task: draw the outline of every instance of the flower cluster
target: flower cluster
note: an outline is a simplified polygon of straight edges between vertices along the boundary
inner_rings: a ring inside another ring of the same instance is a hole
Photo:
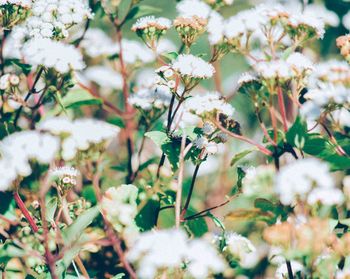
[[[32,169],[30,165],[31,160],[43,164],[48,164],[54,160],[59,150],[59,139],[56,137],[46,133],[41,133],[37,131],[25,131],[12,134],[4,138],[0,143],[0,170],[2,174],[0,180],[0,190],[5,191],[15,186],[15,180],[28,176],[32,173]]]
[[[126,240],[132,241],[135,236],[138,232],[138,229],[136,225],[134,220],[137,214],[137,205],[136,201],[138,196],[138,189],[133,185],[122,185],[118,187],[112,187],[107,190],[104,194],[101,202],[101,206],[102,214],[104,214],[109,222],[112,224],[115,230],[121,233],[123,232]]]
[[[104,149],[111,140],[116,137],[119,131],[119,128],[105,122],[92,119],[78,119],[74,121],[71,121],[65,118],[50,118],[41,122],[38,126],[39,130],[47,131],[62,138],[62,158],[65,160],[70,160],[74,159],[79,151],[84,152],[95,148],[100,149]]]
[[[31,38],[65,38],[69,36],[68,29],[74,25],[81,23],[86,19],[93,17],[89,9],[85,4],[84,1],[78,0],[51,0],[47,1],[43,0],[38,0],[33,3],[31,10],[32,14],[23,24],[16,27],[14,31],[14,36],[18,39],[22,40],[28,37]]]
[[[298,200],[306,202],[311,205],[318,203],[326,205],[341,204],[344,198],[341,190],[335,188],[334,181],[330,175],[328,165],[325,163],[310,158],[308,159],[300,160],[282,168],[279,174],[277,175],[275,183],[275,190],[279,195],[282,203],[288,205],[292,205]]]
[[[165,34],[165,33],[171,26],[171,22],[169,19],[165,18],[156,18],[153,16],[146,16],[148,17],[143,17],[137,20],[137,22],[133,25],[131,29],[146,42],[149,42],[151,48],[155,48],[155,45],[158,41],[161,36]]]
[[[51,39],[35,39],[31,40],[24,44],[23,49],[23,55],[26,62],[34,66],[42,66],[49,69],[51,68],[62,74],[67,73],[72,70],[80,70],[85,67],[85,63],[83,62],[81,54],[71,45],[67,45],[63,43],[50,40]]]
[[[215,274],[223,272],[225,265],[223,261],[214,248],[204,240],[199,239],[189,240],[186,235],[182,230],[163,230],[155,232],[148,232],[141,234],[138,240],[128,253],[128,259],[132,262],[136,263],[138,267],[138,273],[141,278],[153,278],[163,270],[170,275],[176,273],[176,269],[180,269],[184,263],[188,267],[183,272],[187,271],[190,276],[194,278],[207,278],[211,274]]]

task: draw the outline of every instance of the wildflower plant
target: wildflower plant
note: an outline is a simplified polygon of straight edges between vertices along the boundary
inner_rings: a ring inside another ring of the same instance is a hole
[[[346,1],[337,0],[326,6],[324,1],[278,1],[187,0],[171,1],[112,0],[94,1],[72,0],[0,0],[0,272],[3,278],[145,278],[348,278],[350,273],[350,236],[349,232],[350,188],[350,38],[347,34],[337,37],[349,28],[349,15],[342,7],[350,7]]]

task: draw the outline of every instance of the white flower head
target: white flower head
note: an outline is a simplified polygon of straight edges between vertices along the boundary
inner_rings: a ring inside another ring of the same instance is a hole
[[[67,73],[72,70],[80,70],[84,68],[85,64],[80,53],[74,46],[55,41],[48,39],[33,39],[24,44],[22,52],[26,62],[34,66],[43,66],[47,68],[52,68],[61,73]]]
[[[64,160],[70,160],[74,159],[78,152],[88,151],[92,147],[98,145],[102,148],[106,148],[109,143],[119,132],[120,128],[102,121],[86,118],[78,119],[74,121],[61,117],[56,118],[49,118],[39,123],[38,128],[40,129],[62,137],[62,156]]]
[[[286,205],[291,205],[295,203],[297,199],[306,200],[309,193],[313,188],[318,188],[323,189],[334,190],[334,181],[330,174],[328,165],[325,163],[313,158],[306,158],[308,159],[299,160],[283,167],[277,175],[275,183],[275,191],[280,197],[281,202]]]
[[[1,175],[0,180],[0,191],[5,191],[11,188],[14,180],[18,177],[24,177],[29,176],[32,172],[30,162],[34,160],[42,164],[48,164],[54,160],[59,150],[59,139],[56,137],[46,133],[41,133],[38,131],[23,131],[14,133],[4,138],[0,143],[0,171]]]
[[[131,29],[134,31],[143,30],[151,28],[155,28],[154,29],[163,31],[164,30],[168,30],[171,26],[171,21],[168,19],[163,17],[157,18],[153,16],[147,16],[145,17],[139,18],[136,22],[132,27]]]
[[[232,117],[234,112],[234,108],[228,103],[226,101],[218,92],[209,92],[205,94],[199,94],[187,99],[185,103],[186,106],[189,111],[196,115],[205,118],[209,114],[221,113],[227,116]]]
[[[173,63],[172,62],[171,68],[177,72],[182,76],[191,78],[202,79],[207,79],[212,77],[215,72],[215,70],[213,66],[209,63],[200,58],[190,54],[180,54],[176,59]]]

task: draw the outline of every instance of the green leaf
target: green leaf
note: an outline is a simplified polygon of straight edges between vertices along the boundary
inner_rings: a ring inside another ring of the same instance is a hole
[[[102,99],[94,97],[88,91],[81,89],[77,89],[79,90],[72,90],[68,92],[66,96],[62,99],[62,104],[66,109],[71,108],[76,108],[81,106],[92,105],[102,105],[103,103]]]
[[[146,204],[140,211],[138,214],[135,219],[137,225],[141,230],[142,231],[147,231],[152,229],[156,225],[158,213],[159,213],[160,204],[159,200],[150,199]]]
[[[208,226],[205,220],[206,219],[202,217],[198,217],[200,218],[197,218],[186,221],[184,227],[195,237],[200,237],[204,235],[204,234],[208,232]],[[186,216],[190,216],[197,213],[197,212],[191,209],[189,209],[188,208]]]
[[[5,65],[14,65],[20,68],[25,75],[27,75],[31,72],[32,68],[32,65],[23,63],[22,64],[21,60],[17,59],[10,59],[6,61]]]
[[[26,253],[24,253],[26,252],[13,244],[7,241],[4,244],[0,245],[0,268],[5,268],[7,264],[11,259],[16,258],[24,257]]]
[[[151,139],[155,144],[161,148],[163,144],[164,144],[170,141],[166,133],[165,132],[157,131],[152,131],[145,133],[145,136]]]
[[[97,216],[99,213],[99,208],[100,207],[96,206],[87,210],[79,216],[78,217],[73,223],[62,231],[62,235],[66,246],[71,246],[74,242],[78,240],[81,235],[83,230],[87,228]]]
[[[240,167],[238,167],[237,170],[237,181],[233,188],[232,189],[230,195],[234,195],[240,193],[242,188],[242,181],[244,178],[246,174],[244,170]]]
[[[132,19],[136,19],[142,17],[142,16],[151,15],[151,14],[161,12],[161,9],[152,6],[144,5],[139,5],[141,6],[136,6],[131,9],[127,15],[125,19],[125,23],[126,22]]]
[[[54,218],[58,203],[57,198],[58,197],[52,197],[51,199],[47,201],[46,206],[46,218],[48,222],[54,222]]]
[[[209,211],[207,214],[208,218],[209,217],[213,220],[214,224],[219,228],[220,228],[224,231],[225,230],[225,226],[223,222],[218,218],[211,213]]]
[[[111,278],[112,279],[121,279],[125,277],[126,276],[125,273],[120,273]]]
[[[254,204],[255,208],[259,208],[260,209],[264,212],[270,211],[273,212],[275,211],[275,205],[270,201],[266,199],[261,198],[257,198],[254,202]]]
[[[107,119],[107,122],[114,125],[119,127],[121,128],[125,128],[125,124],[122,118],[120,117],[116,117],[118,116]]]
[[[286,134],[286,139],[289,144],[294,147],[299,147],[300,144],[303,140],[305,143],[305,139],[307,136],[307,125],[305,121],[304,121],[298,116],[295,121],[294,123],[289,129]]]
[[[232,159],[230,163],[230,166],[232,166],[238,162],[240,160],[252,152],[257,150],[257,148],[253,148],[251,149],[245,150],[239,153],[236,153]]]
[[[161,56],[167,60],[169,61],[167,62],[171,62],[177,58],[179,54],[176,52],[168,52],[170,53],[165,53],[161,55]]]

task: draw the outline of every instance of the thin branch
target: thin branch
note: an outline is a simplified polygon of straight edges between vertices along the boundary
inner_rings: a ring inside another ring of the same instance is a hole
[[[281,86],[278,86],[277,88],[278,102],[281,114],[283,127],[284,128],[284,132],[287,132],[288,130],[287,118],[285,105],[284,103],[283,94]]]
[[[181,213],[181,219],[184,219],[184,217],[186,213],[189,206],[192,195],[194,188],[195,183],[200,166],[200,163],[196,165],[192,178],[191,184],[189,190],[184,206]]]
[[[16,189],[13,194],[14,199],[16,202],[22,213],[25,217],[29,224],[31,228],[34,233],[38,232],[38,228],[35,221],[34,220],[30,214],[24,203],[19,195],[18,191]]]
[[[182,216],[181,209],[182,188],[183,186],[184,169],[185,151],[186,139],[186,135],[187,134],[183,133],[181,142],[181,146],[179,158],[179,168],[178,179],[176,196],[175,207],[175,224],[176,228],[180,228],[181,218],[181,214]]]
[[[259,151],[268,156],[272,156],[273,154],[272,152],[262,145],[257,143],[250,139],[244,136],[236,134],[227,130],[220,124],[218,120],[216,122],[217,127],[223,132],[228,135],[232,137],[250,144],[258,148]]]

